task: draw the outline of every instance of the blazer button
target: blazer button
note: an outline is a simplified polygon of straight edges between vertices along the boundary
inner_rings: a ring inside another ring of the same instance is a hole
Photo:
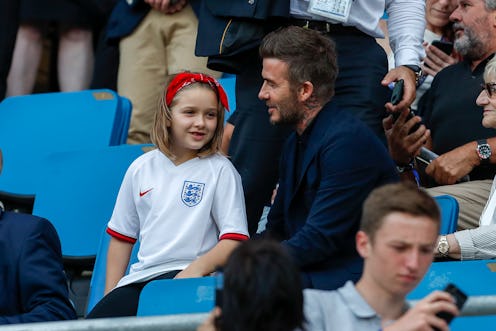
[[[248,2],[251,6],[252,5],[255,3],[255,0],[248,0]]]

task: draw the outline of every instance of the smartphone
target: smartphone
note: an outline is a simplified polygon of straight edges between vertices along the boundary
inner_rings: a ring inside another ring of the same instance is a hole
[[[215,274],[216,287],[215,290],[215,306],[220,307],[222,307],[223,301],[222,299],[223,295],[224,279],[224,275],[222,269],[218,268]]]
[[[170,6],[172,6],[178,3],[180,1],[178,0],[170,0],[169,3]]]
[[[391,100],[390,100],[393,105],[397,105],[401,100],[403,98],[404,86],[404,81],[405,80],[401,79],[396,82],[392,91]]]
[[[453,50],[453,43],[451,42],[444,41],[438,40],[434,40],[432,43],[432,45],[444,52],[446,54],[450,56]]]
[[[418,122],[410,129],[409,133],[415,132],[420,127],[421,123],[422,122]],[[392,113],[393,118],[393,122],[397,122],[396,121],[400,115],[401,111],[397,111]],[[410,111],[405,121],[407,121],[417,115],[411,110]]]
[[[453,284],[448,284],[444,290],[443,291],[447,292],[453,296],[455,300],[455,304],[460,311],[464,305],[467,299],[467,295],[458,288]],[[454,317],[452,314],[445,312],[440,312],[435,315],[445,320],[448,324],[451,322]],[[439,331],[439,329],[435,328],[433,328],[434,330]]]

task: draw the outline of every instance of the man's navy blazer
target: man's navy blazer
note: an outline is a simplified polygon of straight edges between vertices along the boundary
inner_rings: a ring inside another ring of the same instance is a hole
[[[385,147],[366,125],[349,113],[328,103],[317,116],[309,128],[307,146],[303,153],[301,173],[296,179],[295,164],[297,137],[295,132],[288,139],[281,155],[279,186],[275,201],[268,216],[267,234],[282,240],[302,273],[304,286],[321,289],[335,289],[341,286],[348,280],[356,281],[360,277],[362,269],[362,261],[355,248],[355,235],[359,227],[363,202],[373,189],[384,184],[399,180],[395,166]]]
[[[0,208],[0,324],[7,324],[76,319],[76,313],[68,297],[68,289],[63,267],[60,242],[57,234],[51,223],[44,219],[31,215],[8,212],[3,212]]]

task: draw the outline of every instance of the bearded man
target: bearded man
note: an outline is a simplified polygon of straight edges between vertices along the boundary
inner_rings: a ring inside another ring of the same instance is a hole
[[[282,151],[279,175],[279,185],[274,203],[268,216],[266,234],[280,240],[302,273],[303,286],[307,288],[336,289],[349,280],[356,281],[361,275],[363,263],[355,248],[355,234],[358,230],[363,202],[371,191],[378,186],[398,180],[395,167],[384,146],[376,135],[365,124],[343,109],[330,102],[334,94],[334,86],[337,73],[336,55],[334,42],[317,31],[294,26],[273,31],[265,37],[260,47],[260,54],[263,61],[262,75],[263,81],[258,97],[267,104],[270,123],[276,124],[288,124],[296,130],[289,137]]]

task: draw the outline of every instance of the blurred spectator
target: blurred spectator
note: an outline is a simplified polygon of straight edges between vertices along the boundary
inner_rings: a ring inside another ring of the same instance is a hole
[[[0,22],[2,22],[2,29],[0,29],[0,102],[5,98],[7,86],[7,78],[11,63],[16,37],[18,26],[20,0],[9,0],[5,1],[0,1]]]
[[[32,93],[36,79],[43,48],[43,37],[54,24],[58,37],[57,72],[60,91],[73,91],[87,89],[90,83],[93,70],[94,51],[93,46],[93,29],[100,20],[100,8],[97,1],[80,1],[58,0],[41,1],[31,0],[20,0],[20,25],[18,30],[13,59],[8,78],[7,95],[22,95]]]
[[[223,290],[221,294],[221,307],[216,307],[207,320],[199,327],[197,331],[252,331],[259,330],[282,331],[294,331],[301,328],[304,320],[303,311],[303,297],[300,278],[298,271],[287,254],[278,243],[265,240],[251,240],[243,243],[233,251],[224,268],[223,277]]]

